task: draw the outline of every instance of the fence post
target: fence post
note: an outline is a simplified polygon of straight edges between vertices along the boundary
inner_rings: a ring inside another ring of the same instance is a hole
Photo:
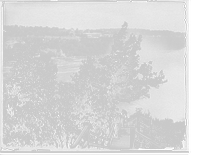
[[[90,121],[88,120],[85,121],[85,126],[88,126],[88,128],[86,132],[85,133],[85,138],[88,143],[88,149],[90,145],[89,146],[90,140]]]
[[[131,126],[130,135],[130,149],[134,149],[135,147],[134,148],[135,140],[135,126]]]

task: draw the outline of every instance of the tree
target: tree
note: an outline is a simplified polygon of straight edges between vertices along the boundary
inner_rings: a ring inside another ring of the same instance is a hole
[[[69,108],[69,113],[70,119],[74,121],[77,126],[81,129],[83,128],[85,120],[90,120],[91,124],[91,130],[99,134],[99,135],[107,137],[108,135],[110,126],[112,122],[112,118],[114,106],[114,104],[108,94],[108,90],[109,80],[106,75],[106,71],[104,69],[96,68],[94,65],[94,59],[88,57],[83,63],[80,68],[79,72],[74,76],[73,81],[75,83],[60,83],[60,93],[63,97],[64,105]]]
[[[146,63],[139,65],[139,56],[136,51],[140,50],[140,45],[142,38],[140,35],[137,39],[134,35],[130,35],[128,39],[126,37],[127,26],[123,26],[116,37],[115,37],[112,54],[106,57],[108,61],[106,66],[102,60],[101,64],[108,68],[109,73],[111,78],[110,81],[110,87],[112,91],[119,91],[113,95],[115,96],[117,101],[125,101],[129,102],[137,100],[145,97],[149,97],[149,91],[151,87],[159,87],[159,85],[165,83],[163,71],[161,71],[158,73],[152,71],[152,62]]]
[[[40,104],[44,105],[44,107],[47,107],[53,96],[55,88],[56,81],[55,81],[57,70],[57,68],[51,60],[52,59],[45,54],[41,54],[39,51],[47,46],[45,44],[41,44],[41,40],[35,40],[29,44],[21,47],[16,54],[16,61],[12,70],[13,74],[13,77],[8,81],[6,81],[4,91],[10,101],[15,98],[18,100],[18,105],[21,107],[27,103],[25,102],[32,102],[35,104],[39,103]]]
[[[44,149],[68,149],[74,141],[80,132],[77,128],[69,118],[68,116],[68,112],[64,107],[63,109],[59,100],[53,100],[49,106],[50,106],[48,110],[44,110],[41,106],[35,106],[31,103],[27,103],[22,108],[16,107],[15,114],[11,117],[4,108],[3,115],[3,144],[7,147],[13,149],[18,149],[22,150],[27,149],[29,150],[41,148]]]
[[[83,128],[85,119],[90,120],[92,127],[93,131],[105,136],[108,135],[109,128],[112,123],[113,111],[115,107],[115,100],[121,100],[125,101],[138,99],[144,96],[148,96],[148,92],[150,87],[157,87],[164,82],[164,76],[162,72],[158,75],[152,71],[151,63],[145,63],[139,66],[138,62],[139,60],[139,55],[136,54],[136,51],[140,49],[141,35],[138,39],[132,34],[128,40],[124,41],[127,27],[127,23],[124,23],[121,30],[114,37],[114,44],[112,48],[112,53],[101,60],[101,63],[105,66],[101,68],[96,68],[94,65],[95,60],[89,57],[84,61],[80,68],[79,72],[75,75],[73,79],[73,83],[61,83],[59,89],[62,96],[62,100],[64,105],[69,108],[69,115],[71,120],[81,129]],[[89,46],[90,44],[87,40],[83,40],[84,44]],[[139,74],[141,74],[143,78],[139,78]]]
[[[185,121],[177,122],[173,122],[173,120],[169,119],[163,119],[165,120],[161,120],[160,123],[159,123],[162,129],[163,135],[164,133],[165,140],[168,146],[171,147],[177,148],[181,149],[183,146],[182,141],[186,140],[185,139],[186,131],[186,126]]]
[[[7,147],[16,148],[51,148],[68,148],[74,138],[78,134],[78,130],[71,120],[68,117],[68,111],[62,105],[59,99],[55,99],[56,78],[57,68],[51,60],[49,56],[39,51],[47,46],[39,40],[34,40],[28,44],[20,47],[16,53],[16,61],[12,70],[14,75],[8,80],[4,80],[3,91],[4,100],[3,119],[3,135],[4,143]]]

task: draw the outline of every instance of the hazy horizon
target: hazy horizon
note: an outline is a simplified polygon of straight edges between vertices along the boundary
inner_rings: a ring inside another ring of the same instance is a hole
[[[21,27],[19,26],[24,27],[39,27],[46,28],[44,27],[53,28],[63,29],[64,28],[66,30],[71,30],[71,29],[75,30],[77,29],[81,31],[88,30],[104,30],[104,29],[106,30],[111,29],[112,31],[112,29],[116,30],[120,30],[121,29],[121,25],[120,27],[106,28],[90,28],[86,29],[76,28],[68,28],[52,26],[53,27],[47,26],[41,26],[25,25],[20,25],[15,24],[11,25],[3,25],[6,26],[16,26]],[[161,30],[157,29],[159,30],[154,30],[142,28],[129,28],[126,30],[138,30],[153,31],[151,32],[156,31],[164,31],[162,32],[167,31],[177,33],[186,33],[186,31],[181,32],[177,31],[165,30]],[[124,23],[123,21],[122,24]]]
[[[36,26],[43,26],[63,28],[70,29],[72,28],[77,29],[85,29],[120,28],[125,21],[129,24],[129,28],[138,29],[161,30],[167,30],[177,32],[184,32],[186,31],[184,3],[163,2],[161,3],[135,2],[112,3],[107,2],[103,3],[90,3],[92,2],[86,3],[57,3],[55,4],[42,2],[37,4],[37,2],[33,3],[29,2],[30,3],[6,3],[4,11],[4,21],[5,25],[13,25]]]

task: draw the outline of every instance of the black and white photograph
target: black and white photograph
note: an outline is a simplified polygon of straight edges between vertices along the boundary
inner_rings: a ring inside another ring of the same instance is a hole
[[[0,125],[1,153],[85,153],[175,153],[189,153],[188,134],[188,91],[187,86],[188,37],[187,10],[188,0],[162,1],[151,1],[102,1],[66,2],[34,1],[2,2],[2,70],[1,74],[2,92],[2,105],[0,112]]]

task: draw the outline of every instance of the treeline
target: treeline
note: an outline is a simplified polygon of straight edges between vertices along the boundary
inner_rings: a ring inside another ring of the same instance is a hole
[[[103,35],[106,34],[113,34],[113,32],[117,32],[116,30],[108,29],[94,29],[96,30],[91,29],[87,29],[83,30],[79,29],[72,29],[74,28],[69,29],[54,27],[33,26],[24,26],[12,25],[8,25],[3,27],[5,37],[6,36],[11,37],[22,36],[20,37],[27,36],[32,36],[30,35],[37,36],[69,36],[73,37],[74,36],[83,37],[87,37],[85,33],[99,33]]]
[[[47,38],[45,39],[41,37],[23,37],[25,38],[16,39],[12,39],[13,43],[10,44],[9,41],[5,41],[4,52],[11,52],[6,56],[4,57],[8,58],[16,54],[15,51],[17,51],[20,49],[26,49],[32,47],[32,49],[38,49],[46,50],[48,49],[55,50],[59,53],[61,49],[63,53],[67,56],[97,56],[106,54],[109,51],[111,42],[112,42],[112,39],[107,37],[95,38],[81,38],[80,40],[72,39],[54,38]]]
[[[71,31],[73,30],[69,29],[67,31],[67,29],[55,27],[50,27],[34,26],[22,26],[13,25],[9,26],[4,26],[4,32],[5,36],[11,37],[22,36],[20,37],[27,36],[31,36],[29,35],[38,36],[68,36],[72,35]],[[75,30],[75,34],[78,35],[82,33],[80,30]]]
[[[42,39],[43,44],[49,44],[48,46],[53,48],[62,49],[66,54],[75,55],[82,55],[87,56],[96,53],[96,55],[103,54],[107,53],[113,40],[117,33],[120,29],[116,28],[104,29],[87,29],[83,30],[79,29],[69,29],[54,27],[47,27],[37,26],[33,27],[29,26],[20,26],[14,25],[16,26],[4,26],[4,41],[15,38],[21,39],[29,37],[34,38],[38,38]],[[128,29],[127,32],[128,34],[141,35],[144,37],[148,37],[149,41],[154,44],[163,46],[161,48],[172,50],[179,50],[186,47],[186,33],[176,32],[171,31],[167,30],[158,30],[136,29]]]
[[[48,36],[72,36],[72,34],[75,34],[77,36],[84,36],[85,33],[99,33],[103,35],[107,34],[111,34],[111,35],[115,34],[120,30],[119,28],[101,29],[83,29],[85,30],[79,29],[72,29],[74,28],[69,29],[54,27],[32,26],[24,26],[10,25],[6,25],[8,26],[4,26],[4,31],[6,35],[11,36],[22,36],[26,35],[43,36],[47,35]],[[186,37],[186,33],[182,32],[175,32],[167,30],[155,30],[139,29],[135,29],[131,28],[126,31],[129,33],[139,34],[145,36],[151,36],[170,37],[179,37],[184,38]]]
[[[155,139],[159,141],[165,141],[167,146],[171,146],[176,148],[177,149],[181,149],[183,145],[182,145],[181,141],[183,140],[184,135],[186,132],[185,122],[183,121],[175,122],[174,123],[172,119],[164,119],[162,120],[156,119],[153,120],[153,124],[155,131]]]
[[[88,37],[81,31],[77,30],[73,32],[73,35],[70,30],[56,28],[42,27],[34,27],[12,26],[5,26],[4,29],[4,44],[6,48],[5,51],[15,51],[15,49],[19,49],[20,48],[25,49],[31,46],[33,47],[45,50],[46,49],[54,49],[58,51],[62,50],[65,55],[68,56],[84,56],[103,55],[108,52],[109,49],[113,39],[114,38],[106,36],[96,37]]]

